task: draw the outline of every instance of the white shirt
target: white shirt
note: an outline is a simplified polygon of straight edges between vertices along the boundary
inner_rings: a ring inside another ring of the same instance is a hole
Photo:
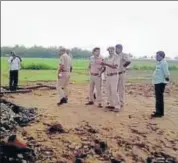
[[[20,68],[20,59],[17,57],[16,56],[14,60],[12,56],[10,58],[9,56],[8,62],[10,66],[10,70],[20,70],[21,66]]]

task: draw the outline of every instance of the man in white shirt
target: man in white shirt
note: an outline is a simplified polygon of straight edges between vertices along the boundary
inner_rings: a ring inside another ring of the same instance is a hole
[[[9,57],[8,61],[10,68],[10,74],[9,72],[10,79],[9,84],[9,88],[11,91],[15,91],[17,89],[18,83],[18,72],[20,69],[20,62],[22,61],[20,57],[19,56],[15,56],[17,55],[13,52],[11,52],[11,56]]]
[[[155,118],[159,117],[163,117],[164,115],[164,92],[166,84],[168,84],[170,76],[170,74],[167,61],[165,59],[165,53],[162,51],[158,51],[156,54],[156,59],[157,61],[156,68],[153,74],[153,82],[155,89],[156,106],[156,112],[154,112],[151,116]]]

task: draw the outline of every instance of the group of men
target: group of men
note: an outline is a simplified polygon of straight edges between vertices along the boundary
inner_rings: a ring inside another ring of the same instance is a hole
[[[85,104],[88,105],[94,105],[95,101],[97,102],[98,107],[103,107],[102,94],[102,74],[106,75],[105,76],[106,82],[106,86],[107,104],[106,108],[115,112],[119,112],[123,107],[124,106],[125,76],[126,68],[131,62],[129,55],[125,53],[123,53],[123,47],[120,43],[114,47],[108,47],[107,51],[108,51],[109,55],[110,56],[105,59],[104,60],[100,54],[100,48],[98,47],[94,48],[93,51],[93,55],[90,59],[89,67],[90,77],[89,98],[89,102]],[[96,88],[96,101],[94,94],[95,96],[94,91]]]
[[[100,54],[100,48],[98,47],[94,48],[92,54],[93,52],[93,54],[90,59],[89,68],[90,77],[89,96],[89,102],[85,104],[88,105],[94,105],[95,100],[98,104],[98,108],[103,106],[102,97],[102,75],[105,74],[106,82],[106,89],[108,102],[108,106],[106,106],[106,108],[111,109],[115,112],[119,112],[124,105],[124,88],[126,67],[131,63],[131,61],[128,54],[123,53],[123,47],[120,43],[114,47],[108,47],[109,57],[105,58],[104,60]],[[72,71],[72,58],[69,51],[61,46],[60,51],[59,49],[60,60],[57,76],[57,88],[59,95],[59,101],[57,105],[59,106],[65,103],[67,103],[68,99],[68,92],[67,87],[69,83],[70,78],[70,74]],[[94,95],[94,91],[96,88],[96,101]]]
[[[118,44],[114,47],[108,47],[107,52],[108,50],[109,56],[105,60],[100,54],[100,49],[101,48],[97,47],[93,49],[93,54],[90,59],[89,68],[90,77],[89,88],[89,100],[85,105],[94,105],[95,101],[96,101],[98,107],[103,107],[102,90],[102,80],[103,74],[106,81],[106,86],[107,104],[106,108],[115,112],[119,112],[124,106],[125,77],[126,69],[130,64],[131,62],[129,55],[123,52],[123,46],[120,44]],[[163,51],[159,51],[156,53],[156,57],[157,63],[156,68],[153,74],[153,82],[155,90],[156,106],[155,104],[156,111],[152,115],[152,117],[164,117],[164,92],[166,84],[169,82],[170,74],[167,61],[165,59],[165,54]],[[57,76],[57,89],[59,96],[59,100],[57,104],[59,106],[63,104],[68,102],[68,92],[67,87],[69,83],[72,70],[72,56],[70,53],[70,51],[62,47],[61,47],[59,51],[60,60]],[[21,69],[20,64],[22,61],[20,57],[15,54],[15,52],[11,52],[11,56],[9,57],[8,61],[10,68],[10,75],[9,87],[11,91],[16,91],[18,84],[18,71]]]

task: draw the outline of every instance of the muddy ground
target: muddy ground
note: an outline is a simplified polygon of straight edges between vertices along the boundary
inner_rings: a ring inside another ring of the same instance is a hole
[[[2,97],[16,104],[26,107],[34,107],[38,108],[38,113],[41,115],[39,121],[23,129],[28,135],[33,137],[38,142],[52,149],[53,153],[52,157],[40,162],[67,162],[67,163],[74,162],[74,156],[81,148],[85,153],[89,153],[84,160],[90,163],[102,163],[106,161],[104,154],[102,156],[94,152],[90,151],[92,145],[96,139],[107,143],[107,147],[108,153],[104,153],[107,155],[112,154],[113,157],[119,160],[122,160],[127,163],[134,163],[145,162],[148,156],[150,156],[152,152],[162,152],[174,157],[178,156],[178,85],[172,84],[167,87],[165,95],[165,117],[151,120],[150,115],[154,110],[154,97],[152,85],[138,84],[127,84],[126,89],[126,103],[123,111],[119,113],[109,112],[105,112],[103,108],[98,108],[95,106],[84,106],[87,100],[86,98],[88,94],[88,85],[70,84],[69,90],[70,90],[69,103],[59,107],[57,106],[58,98],[56,90],[51,90],[46,88],[33,90],[32,92],[24,94],[9,94]],[[65,133],[48,134],[47,131],[48,125],[54,122],[59,122],[64,127]],[[44,84],[56,86],[54,82]],[[90,126],[94,132],[85,127]],[[103,101],[106,101],[104,96]],[[37,83],[33,83],[35,86]]]

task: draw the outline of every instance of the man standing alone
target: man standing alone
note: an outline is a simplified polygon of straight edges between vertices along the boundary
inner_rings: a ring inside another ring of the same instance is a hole
[[[117,44],[115,47],[116,49],[116,54],[117,54],[119,58],[120,66],[118,69],[119,69],[119,75],[117,90],[119,94],[121,107],[125,106],[124,105],[125,88],[125,76],[126,68],[129,64],[130,66],[131,61],[129,55],[122,52],[123,50],[123,46],[121,44]]]
[[[57,89],[59,96],[59,102],[56,104],[59,106],[65,103],[67,103],[68,99],[68,94],[67,87],[69,83],[70,78],[71,64],[71,57],[67,54],[66,53],[66,49],[62,47],[61,47],[60,51],[59,49],[60,60],[57,76]]]
[[[18,72],[20,69],[20,62],[22,61],[20,57],[18,56],[16,56],[15,52],[11,52],[11,56],[9,57],[8,62],[10,67],[10,71],[9,75],[10,79],[9,84],[9,88],[11,91],[15,91],[17,89],[18,83]]]
[[[168,69],[168,64],[166,60],[165,59],[165,53],[163,51],[159,51],[156,53],[156,57],[157,63],[156,68],[153,74],[153,83],[155,87],[156,106],[156,112],[150,116],[155,117],[160,117],[164,116],[164,92],[166,84],[170,81],[169,80],[170,73]]]

